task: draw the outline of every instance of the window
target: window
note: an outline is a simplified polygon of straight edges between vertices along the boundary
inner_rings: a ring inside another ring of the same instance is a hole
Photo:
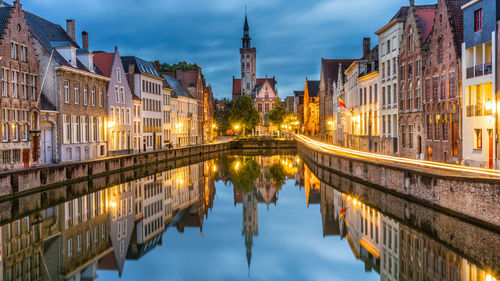
[[[391,51],[391,41],[389,41],[391,40],[387,41],[387,53],[388,55]]]
[[[21,50],[20,56],[20,60],[23,62],[27,62],[27,47],[23,46],[20,46],[20,52]]]
[[[427,130],[427,134],[428,140],[432,140],[432,135],[433,137],[432,130],[432,115],[428,115],[426,124]]]
[[[115,86],[115,99],[118,104],[120,102],[119,93],[119,87],[117,86]]]
[[[413,148],[413,125],[408,125],[408,134],[409,142],[408,140],[409,148]]]
[[[94,245],[98,245],[99,240],[98,237],[98,228],[96,225],[94,228]]]
[[[120,102],[123,103],[125,102],[124,91],[124,87],[121,87],[120,90]]]
[[[121,73],[120,68],[117,68],[117,73],[116,71],[117,78],[117,82],[120,83],[121,83]]]
[[[449,77],[449,97],[452,98],[456,97],[456,81],[455,72],[453,71],[454,72],[450,72]]]
[[[67,254],[68,260],[71,260],[72,256],[72,240],[71,238],[67,240]]]
[[[96,106],[96,87],[94,86],[93,85],[91,94],[92,96],[92,106]]]
[[[446,75],[442,75],[441,82],[441,86],[440,97],[441,99],[445,99],[446,97]]]
[[[106,232],[105,234],[106,228],[104,223],[102,224],[101,225],[101,238],[104,242],[106,235],[105,237]]]
[[[12,71],[11,82],[12,82],[11,87],[12,85],[12,92],[11,90],[12,96],[12,98],[18,98],[18,84],[17,86],[18,80],[18,72],[14,71]]]
[[[88,85],[84,85],[83,90],[83,104],[86,105],[88,104]]]
[[[425,101],[430,101],[430,79],[426,79],[425,82],[425,90],[424,88],[425,94]]]
[[[64,97],[65,103],[69,103],[70,101],[70,94],[69,85],[69,81],[65,81],[64,84]]]
[[[439,76],[435,76],[434,78],[433,76],[433,100],[436,101],[438,100],[439,84]]]
[[[17,60],[18,56],[17,55],[17,44],[15,43],[11,43],[11,59],[13,59]]]
[[[76,84],[74,86],[74,102],[75,104],[79,104],[80,100],[79,91],[79,86],[80,85]]]
[[[482,21],[483,20],[482,13],[482,9],[479,9],[474,12],[474,30],[475,32],[479,31],[483,28]]]
[[[81,234],[78,234],[77,237],[77,253],[79,256],[82,252],[82,247]]]
[[[402,138],[402,147],[406,147],[406,142],[407,144],[406,137],[406,126],[404,125],[401,126]]]
[[[482,148],[482,129],[474,129],[474,137],[475,135],[474,142],[474,149],[479,150],[483,149]]]
[[[100,107],[103,107],[104,105],[104,95],[102,89],[103,88],[99,88],[99,93],[100,103]]]

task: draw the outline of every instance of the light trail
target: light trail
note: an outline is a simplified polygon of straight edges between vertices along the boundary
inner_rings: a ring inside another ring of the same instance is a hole
[[[342,154],[347,154],[347,156],[354,156],[365,159],[376,161],[384,160],[396,163],[400,163],[411,166],[415,169],[422,167],[442,169],[448,171],[459,172],[456,176],[464,176],[464,173],[469,173],[475,175],[480,175],[500,178],[500,171],[496,170],[472,167],[461,166],[459,165],[436,162],[424,160],[418,160],[407,158],[391,156],[360,151],[341,147],[335,145],[323,143],[301,135],[296,135],[297,140],[298,140],[309,146],[320,150],[326,152]],[[439,171],[432,171],[432,173],[439,173]]]

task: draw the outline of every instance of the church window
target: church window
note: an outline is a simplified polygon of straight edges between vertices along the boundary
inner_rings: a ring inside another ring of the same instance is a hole
[[[250,84],[251,83],[247,82],[247,90],[250,91]]]

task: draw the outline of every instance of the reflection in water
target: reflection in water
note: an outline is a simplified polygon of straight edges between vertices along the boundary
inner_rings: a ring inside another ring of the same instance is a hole
[[[162,245],[166,230],[171,229],[183,234],[186,228],[192,228],[204,234],[204,221],[214,207],[215,181],[232,182],[233,188],[234,206],[241,206],[243,216],[242,229],[249,279],[255,240],[259,233],[259,204],[269,211],[271,205],[277,209],[280,192],[286,192],[285,183],[292,181],[305,193],[305,205],[309,208],[319,204],[323,237],[338,237],[347,242],[354,258],[363,262],[365,271],[377,272],[382,280],[495,281],[490,270],[498,270],[495,264],[482,265],[465,258],[458,251],[417,229],[402,223],[391,216],[369,206],[356,197],[342,192],[320,181],[307,166],[296,155],[250,157],[246,156],[226,157],[174,169],[101,190],[91,191],[41,211],[27,213],[12,221],[4,221],[1,230],[0,280],[95,280],[99,271],[115,271],[121,278],[127,259],[142,262],[143,258]],[[260,240],[256,243],[268,244],[273,242]],[[93,190],[90,186],[81,190]],[[12,204],[12,214],[16,207]]]

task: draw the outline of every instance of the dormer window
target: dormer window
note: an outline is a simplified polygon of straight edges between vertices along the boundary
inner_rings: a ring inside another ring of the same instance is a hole
[[[75,68],[76,66],[76,50],[72,48],[71,51],[70,64],[74,66]]]

